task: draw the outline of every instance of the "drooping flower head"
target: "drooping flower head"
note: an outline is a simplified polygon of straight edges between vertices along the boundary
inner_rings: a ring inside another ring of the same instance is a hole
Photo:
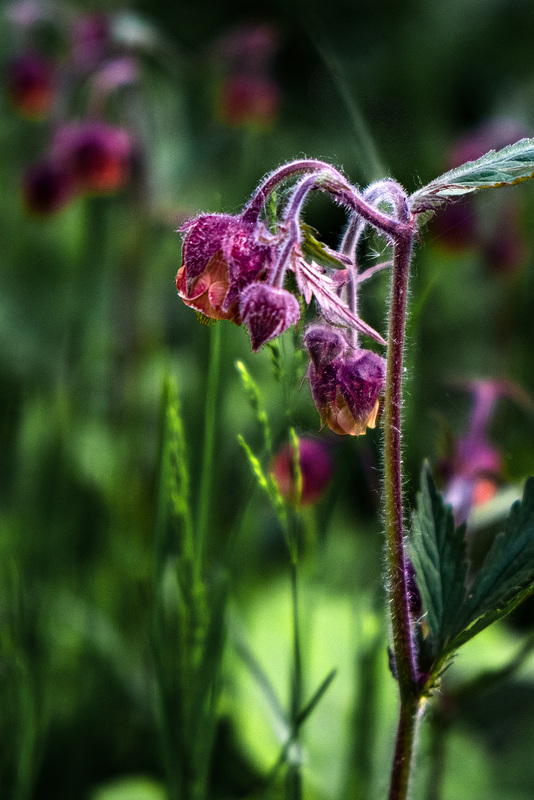
[[[276,257],[276,248],[266,228],[260,224],[255,225],[246,221],[242,217],[225,214],[200,215],[181,229],[186,231],[182,253],[182,266],[178,273],[176,281],[179,294],[186,304],[208,317],[214,319],[227,319],[240,325],[245,318],[253,343],[254,350],[294,322],[295,310],[298,306],[296,299],[283,290],[281,294],[263,282],[270,276]],[[281,324],[282,318],[290,320],[287,325]],[[259,312],[262,308],[265,312],[263,318]]]
[[[318,502],[328,486],[333,474],[333,461],[330,448],[326,443],[311,437],[302,436],[298,438],[299,450],[299,465],[302,482],[300,497],[297,497],[297,489],[295,475],[295,466],[294,449],[291,444],[286,444],[276,453],[271,466],[271,471],[277,482],[282,496],[289,502],[293,503],[297,502],[303,506],[311,505]]]
[[[280,101],[280,91],[278,85],[269,77],[246,74],[239,74],[228,77],[221,85],[218,111],[220,119],[227,125],[238,127],[252,127],[265,128],[271,126],[275,119]]]
[[[300,219],[306,196],[316,189],[332,194],[336,201],[364,208],[365,219],[388,229],[397,222],[372,206],[334,168],[316,160],[302,160],[280,167],[264,179],[241,214],[203,214],[187,222],[181,229],[184,233],[182,264],[176,278],[178,292],[184,303],[209,318],[229,320],[247,328],[254,352],[300,321],[301,306],[295,294],[301,296],[303,305],[311,306],[313,299],[325,324],[309,327],[305,342],[312,361],[308,373],[313,396],[323,422],[339,433],[359,435],[375,425],[379,406],[378,399],[384,384],[385,362],[378,354],[359,348],[357,335],[364,334],[385,346],[385,340],[357,315],[356,286],[389,263],[372,267],[359,274],[356,265],[356,249],[333,251],[316,242]],[[389,181],[374,187],[371,201],[379,203],[386,197],[396,209],[394,193]],[[299,178],[277,208],[269,198],[279,185],[295,177]],[[291,283],[286,282],[288,271],[294,275]]]
[[[320,415],[322,424],[327,424],[330,429],[338,434],[361,435],[365,433],[368,427],[375,428],[379,405],[379,397],[384,390],[386,369],[385,360],[373,351],[352,348],[342,339],[341,335],[327,327],[314,327],[305,335],[304,342],[310,355],[311,361],[307,375],[309,379],[313,400]]]

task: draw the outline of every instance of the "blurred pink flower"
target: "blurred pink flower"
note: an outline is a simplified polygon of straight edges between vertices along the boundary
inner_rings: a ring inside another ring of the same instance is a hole
[[[280,99],[280,92],[278,86],[271,78],[264,76],[241,74],[237,74],[228,77],[224,80],[220,90],[219,107],[219,116],[224,123],[233,126],[250,126],[269,127],[274,121],[278,110]]]
[[[314,504],[319,501],[329,484],[333,474],[333,461],[329,446],[320,440],[311,437],[301,436],[299,440],[299,458],[302,481],[302,491],[299,499],[296,495],[296,489],[294,455],[293,447],[289,444],[284,445],[274,457],[271,467],[271,471],[277,482],[282,496],[289,502],[293,503],[297,502],[303,506]]]
[[[125,185],[130,175],[132,151],[132,144],[130,136],[126,130],[103,122],[88,120],[77,122],[70,122],[59,128],[55,135],[52,147],[53,158],[63,163],[80,191],[92,193],[104,193],[117,191]]]
[[[8,66],[7,75],[7,90],[13,108],[19,113],[30,118],[44,118],[51,109],[55,98],[56,90],[56,80],[54,64],[40,53],[28,52],[15,57]]]

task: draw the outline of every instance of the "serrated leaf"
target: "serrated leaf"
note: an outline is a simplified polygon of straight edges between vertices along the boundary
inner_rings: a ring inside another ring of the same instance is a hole
[[[484,615],[489,613],[499,618],[510,612],[534,583],[534,478],[529,478],[526,483],[522,499],[513,504],[503,532],[497,535],[470,589],[462,616],[463,627],[466,628]]]
[[[444,202],[481,189],[496,188],[519,183],[534,178],[534,138],[526,138],[497,151],[492,150],[476,160],[468,162],[445,173],[411,195],[410,206],[413,213],[419,213],[436,208]]]
[[[426,614],[425,619],[428,630],[428,643],[435,657],[441,652],[450,638],[457,632],[456,621],[466,593],[466,583],[467,565],[465,555],[465,540],[464,527],[455,528],[451,507],[445,505],[433,482],[429,467],[425,464],[421,478],[421,491],[418,496],[418,507],[413,516],[410,544],[410,554],[416,574],[416,580]]]

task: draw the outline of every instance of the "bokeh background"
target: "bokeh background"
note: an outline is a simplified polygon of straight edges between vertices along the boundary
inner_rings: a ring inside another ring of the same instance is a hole
[[[466,0],[439,4],[421,0],[360,4],[344,0],[254,3],[224,2],[49,3],[26,0],[1,4],[0,211],[0,791],[5,798],[143,800],[170,797],[158,721],[154,633],[155,513],[162,382],[170,375],[178,387],[189,456],[192,506],[198,507],[212,326],[202,325],[177,296],[173,280],[180,265],[180,224],[199,211],[237,212],[264,174],[288,159],[305,156],[330,160],[359,185],[390,174],[411,192],[455,164],[534,133],[534,5],[526,0]],[[245,331],[220,322],[221,357],[205,571],[208,577],[224,570],[229,585],[225,623],[229,633],[222,659],[208,797],[283,796],[283,783],[262,784],[280,751],[279,731],[254,671],[234,643],[243,638],[279,694],[288,703],[291,646],[287,554],[279,526],[266,498],[255,489],[237,434],[258,448],[259,429],[234,364],[240,358],[260,387],[277,448],[287,441],[288,425],[325,443],[334,461],[334,475],[321,501],[304,512],[309,538],[303,551],[302,638],[308,695],[333,667],[338,673],[303,730],[305,794],[309,798],[385,797],[395,718],[395,684],[388,670],[380,524],[380,428],[356,440],[322,431],[306,385],[299,386],[306,364],[291,335],[284,337],[285,380],[278,380],[268,348],[253,357]],[[486,432],[498,462],[490,474],[471,474],[496,519],[534,469],[533,255],[534,188],[527,183],[466,202],[428,222],[416,254],[411,285],[404,451],[407,501],[413,504],[422,460],[428,457],[443,485],[459,467],[452,457],[455,441],[468,429],[473,379],[504,379],[514,384],[494,406]],[[534,796],[534,658],[529,658],[534,626],[534,607],[527,602],[509,621],[481,635],[457,658],[422,732],[414,798],[527,800]],[[338,243],[345,215],[322,197],[310,202],[306,217],[331,247]],[[80,161],[75,184],[56,168],[70,145],[57,143],[69,126],[73,149],[87,141],[105,161]],[[364,293],[362,316],[381,331],[385,329],[388,278],[383,275]],[[108,126],[103,133],[82,127],[94,118]],[[45,61],[24,66],[20,59],[37,52]]]

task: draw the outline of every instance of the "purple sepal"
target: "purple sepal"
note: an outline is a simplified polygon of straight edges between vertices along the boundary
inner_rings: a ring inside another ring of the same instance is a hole
[[[222,308],[227,310],[240,294],[244,288],[253,282],[267,278],[276,260],[277,249],[267,241],[270,237],[268,230],[261,224],[252,224],[244,221],[240,218],[236,218],[234,224],[230,225],[226,231],[222,244],[223,256],[228,265],[230,287]]]
[[[257,282],[245,287],[240,295],[240,314],[249,332],[253,352],[257,352],[262,345],[281,334],[292,325],[297,324],[300,317],[300,310],[298,302],[294,296],[286,290]]]
[[[200,216],[185,224],[180,230],[187,231],[184,239],[182,253],[182,263],[186,268],[186,286],[189,293],[195,279],[201,275],[205,270],[209,261],[217,252],[221,250],[224,237],[230,227],[235,224],[236,218],[228,214],[209,214]]]

